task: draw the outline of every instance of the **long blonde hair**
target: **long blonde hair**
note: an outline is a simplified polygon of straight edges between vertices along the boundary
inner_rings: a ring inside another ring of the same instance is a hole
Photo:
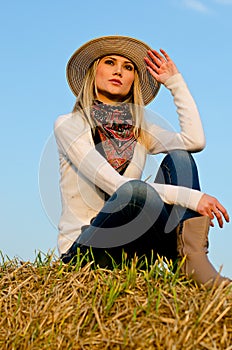
[[[131,91],[127,97],[123,102],[129,104],[132,116],[132,122],[134,126],[133,132],[136,139],[146,147],[148,148],[148,141],[149,137],[146,131],[144,116],[144,107],[142,95],[138,73],[136,69],[135,70],[134,82],[132,86]],[[88,122],[94,134],[95,128],[94,122],[91,116],[91,108],[95,99],[96,99],[98,95],[95,77],[98,64],[101,59],[97,59],[88,70],[83,83],[82,87],[74,105],[73,112],[80,112],[84,115]]]

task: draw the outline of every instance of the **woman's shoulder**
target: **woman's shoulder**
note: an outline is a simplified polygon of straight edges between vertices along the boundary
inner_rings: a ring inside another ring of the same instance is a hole
[[[75,128],[79,128],[83,129],[83,127],[84,127],[88,128],[88,124],[85,117],[79,112],[70,112],[72,113],[65,114],[58,116],[56,120],[55,121],[54,126],[55,130],[57,127],[65,127],[69,126]]]
[[[68,113],[68,114],[59,115],[55,121],[54,125],[55,127],[55,128],[59,126],[64,123],[69,121],[72,115],[72,113]]]
[[[77,112],[72,112],[67,114],[61,115],[57,118],[54,124],[54,132],[57,138],[58,137],[67,137],[67,135],[72,138],[84,133],[89,132],[90,127],[87,121],[83,115],[81,113]]]

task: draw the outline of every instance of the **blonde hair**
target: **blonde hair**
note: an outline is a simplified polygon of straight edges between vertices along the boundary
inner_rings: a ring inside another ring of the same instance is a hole
[[[130,92],[126,99],[122,102],[129,104],[132,117],[132,122],[134,126],[133,132],[136,139],[146,147],[148,148],[148,141],[149,139],[148,134],[145,129],[147,129],[145,124],[143,109],[144,111],[144,106],[141,89],[138,73],[136,69],[135,71],[134,81]],[[93,119],[91,117],[91,108],[94,102],[98,95],[95,77],[98,64],[101,59],[97,59],[88,70],[83,82],[83,84],[73,109],[73,112],[81,112],[85,117],[91,128],[93,133],[95,132],[95,127]]]

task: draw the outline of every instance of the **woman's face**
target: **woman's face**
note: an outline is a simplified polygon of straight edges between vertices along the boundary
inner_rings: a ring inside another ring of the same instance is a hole
[[[96,85],[98,93],[98,99],[105,103],[118,102],[122,102],[129,93],[131,88],[134,81],[135,70],[134,65],[130,60],[124,57],[116,55],[110,55],[102,58],[99,62],[96,72]]]

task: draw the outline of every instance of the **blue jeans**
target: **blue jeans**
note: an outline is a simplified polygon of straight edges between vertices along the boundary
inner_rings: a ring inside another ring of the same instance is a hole
[[[121,186],[106,202],[104,206],[97,216],[92,220],[91,225],[83,227],[81,234],[68,251],[67,253],[62,255],[61,258],[64,262],[74,261],[77,254],[77,248],[79,248],[81,253],[86,254],[90,247],[96,264],[102,267],[112,267],[112,258],[116,264],[120,264],[123,250],[126,254],[128,259],[131,259],[135,254],[139,257],[145,256],[149,259],[158,254],[165,257],[169,260],[176,261],[177,257],[177,250],[176,227],[180,222],[192,217],[198,216],[198,213],[176,205],[169,205],[163,202],[156,190],[147,183],[140,180],[132,180]],[[169,153],[164,159],[161,164],[155,179],[156,183],[168,184],[182,186],[200,190],[197,167],[191,153],[181,150],[177,150]]]

